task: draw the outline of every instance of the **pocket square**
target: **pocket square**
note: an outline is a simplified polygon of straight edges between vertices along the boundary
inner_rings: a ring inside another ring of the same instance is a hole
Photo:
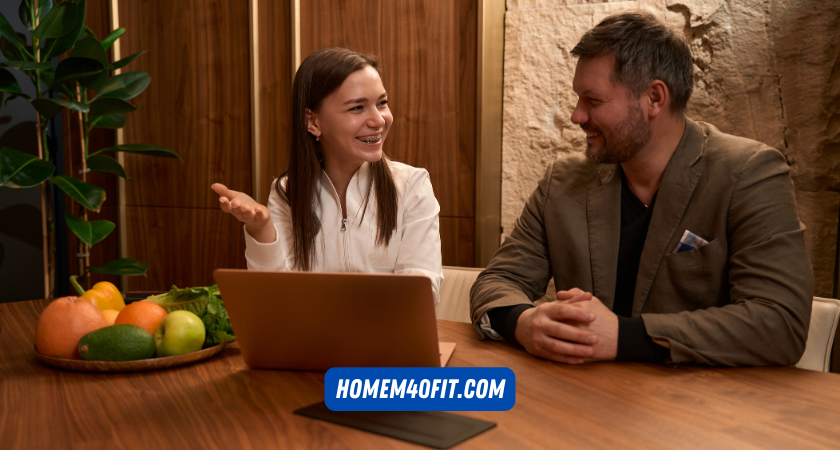
[[[688,251],[696,248],[700,248],[708,244],[708,241],[700,237],[689,230],[685,230],[685,231],[680,241],[672,253],[676,254],[679,253]]]

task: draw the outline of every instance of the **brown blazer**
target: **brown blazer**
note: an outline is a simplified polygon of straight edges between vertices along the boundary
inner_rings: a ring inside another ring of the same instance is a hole
[[[785,157],[776,150],[755,141],[724,134],[711,125],[686,119],[686,130],[663,175],[641,258],[635,291],[632,316],[642,318],[649,336],[670,342],[670,363],[694,363],[718,365],[793,365],[800,359],[806,343],[813,295],[813,275],[804,241],[804,226],[798,218],[794,191]],[[577,287],[593,293],[610,309],[613,305],[619,249],[621,176],[617,165],[592,162],[580,153],[559,158],[552,164],[524,207],[514,229],[471,288],[471,314],[474,324],[491,308],[532,302],[542,296],[552,275],[558,290]],[[707,245],[690,251],[672,254],[686,229],[709,241]]]

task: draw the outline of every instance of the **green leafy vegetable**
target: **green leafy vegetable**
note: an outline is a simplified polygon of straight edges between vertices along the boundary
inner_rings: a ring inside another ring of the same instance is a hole
[[[168,293],[152,296],[145,300],[155,303],[164,308],[168,313],[177,310],[186,310],[192,312],[200,317],[204,314],[207,305],[213,295],[218,293],[218,289],[215,285],[211,287],[200,287],[180,289],[174,285]]]
[[[206,348],[221,344],[235,341],[235,338],[228,315],[224,307],[224,304],[216,289],[216,293],[211,298],[205,310],[202,320],[205,326],[206,332],[206,337],[202,348]]]
[[[179,310],[187,310],[193,312],[201,318],[205,326],[206,336],[203,349],[224,343],[234,342],[235,338],[231,325],[217,286],[199,287],[179,289],[175,286],[167,293],[149,297],[145,300],[158,304],[168,312]]]

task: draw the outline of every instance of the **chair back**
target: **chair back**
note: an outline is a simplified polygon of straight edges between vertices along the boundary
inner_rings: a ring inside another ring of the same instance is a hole
[[[797,368],[828,372],[830,368],[830,358],[836,330],[840,316],[840,301],[835,299],[828,299],[815,297],[812,306],[812,311],[809,330],[805,350],[801,359],[796,365]]]
[[[443,266],[443,273],[444,278],[440,290],[440,301],[436,308],[436,318],[442,320],[447,320],[467,323],[471,323],[470,314],[470,298],[469,293],[471,288],[477,277],[483,269],[479,268],[461,267]]]

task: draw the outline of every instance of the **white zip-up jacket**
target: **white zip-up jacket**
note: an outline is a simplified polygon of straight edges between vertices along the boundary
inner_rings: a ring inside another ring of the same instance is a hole
[[[347,219],[344,221],[339,197],[330,179],[323,170],[318,185],[318,191],[313,205],[322,226],[315,242],[315,258],[311,271],[328,272],[395,273],[424,275],[430,277],[435,305],[439,302],[439,288],[443,279],[439,222],[440,207],[435,197],[428,172],[425,170],[389,160],[398,196],[397,229],[387,246],[376,244],[376,197],[373,189],[363,218],[364,195],[367,189],[369,164],[364,162],[351,179],[346,195]],[[284,187],[287,178],[272,183],[268,206],[277,236],[273,243],[258,243],[245,229],[247,267],[252,270],[294,270],[293,237],[290,207],[276,192],[275,183],[280,182]]]

